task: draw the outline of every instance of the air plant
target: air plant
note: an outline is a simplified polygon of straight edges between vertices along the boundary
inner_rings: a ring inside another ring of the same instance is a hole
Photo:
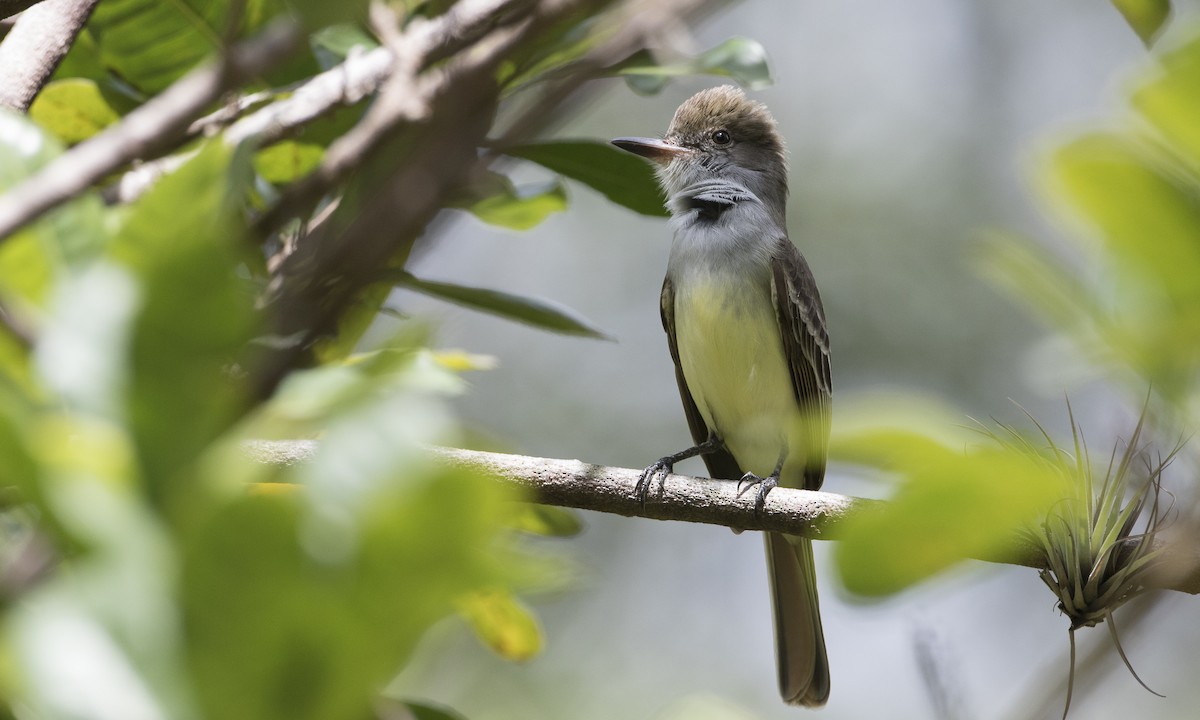
[[[1038,526],[1026,529],[1030,540],[1044,554],[1044,568],[1040,572],[1041,579],[1056,596],[1058,609],[1070,619],[1070,665],[1063,719],[1068,715],[1073,691],[1076,652],[1075,630],[1106,622],[1115,647],[1130,674],[1148,691],[1158,696],[1135,672],[1121,645],[1113,614],[1116,609],[1149,589],[1147,581],[1162,553],[1163,546],[1157,539],[1167,513],[1160,504],[1162,473],[1180,450],[1179,446],[1152,462],[1144,438],[1145,410],[1124,447],[1114,446],[1102,475],[1091,461],[1086,442],[1068,403],[1073,445],[1072,451],[1059,446],[1035,419],[1044,447],[1004,425],[1005,434],[989,433],[998,441],[1025,452],[1034,452],[1061,472],[1071,493],[1050,508]]]

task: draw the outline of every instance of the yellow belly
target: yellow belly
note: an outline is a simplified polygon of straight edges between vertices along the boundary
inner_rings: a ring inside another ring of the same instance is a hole
[[[685,381],[708,427],[717,431],[743,471],[765,476],[772,472],[786,448],[788,452],[780,484],[801,487],[804,462],[801,415],[797,406],[772,302],[765,288],[740,287],[716,277],[693,279],[675,290],[675,335]]]

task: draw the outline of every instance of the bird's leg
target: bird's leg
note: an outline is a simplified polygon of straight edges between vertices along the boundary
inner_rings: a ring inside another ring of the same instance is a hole
[[[673,472],[674,464],[680,461],[719,450],[724,447],[723,442],[715,432],[710,432],[708,438],[703,442],[693,447],[662,458],[644,469],[635,487],[635,493],[644,507],[648,498],[653,479],[658,476],[658,498],[662,497],[665,487],[666,476]]]
[[[757,486],[755,506],[755,518],[761,517],[765,504],[766,495],[778,485],[782,469],[788,454],[786,445],[782,450],[777,463],[772,473],[764,478],[749,472],[745,473],[738,482],[737,493],[738,498],[751,487]]]

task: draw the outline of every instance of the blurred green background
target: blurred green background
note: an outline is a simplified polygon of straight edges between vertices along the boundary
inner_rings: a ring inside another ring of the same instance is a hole
[[[938,0],[781,3],[751,0],[709,18],[695,33],[696,52],[738,35],[758,39],[767,50],[775,84],[751,95],[771,107],[788,142],[791,165],[790,233],[813,267],[824,298],[833,345],[835,427],[855,399],[902,390],[940,397],[962,417],[1024,422],[1020,403],[1059,437],[1068,437],[1065,392],[1094,447],[1107,447],[1134,423],[1124,393],[1078,362],[1061,341],[980,275],[981,255],[990,234],[1016,231],[1070,253],[1033,188],[1034,165],[1049,147],[1078,128],[1122,117],[1128,83],[1146,59],[1146,49],[1111,4],[1091,1],[967,3]],[[801,714],[776,698],[770,614],[760,537],[712,528],[588,514],[583,535],[569,544],[579,575],[570,589],[533,602],[546,627],[546,652],[526,665],[513,665],[482,652],[457,620],[440,624],[394,689],[447,703],[471,718],[783,718]],[[525,234],[500,233],[462,214],[441,227],[444,239],[409,264],[418,276],[553,298],[581,311],[616,339],[610,343],[551,335],[402,293],[390,303],[408,313],[435,318],[437,345],[493,355],[497,368],[468,375],[470,390],[455,402],[467,425],[496,448],[636,468],[690,444],[656,307],[670,239],[665,222],[635,215],[572,183],[570,209]],[[1049,692],[1056,717],[1067,671],[1067,625],[1032,569],[970,564],[882,602],[848,598],[832,573],[829,546],[818,542],[817,559],[834,688],[823,718],[934,718],[931,688],[950,706],[950,717],[1029,718],[1030,704]],[[1132,663],[1162,700],[1143,691],[1110,653],[1098,687],[1076,691],[1074,718],[1192,718],[1200,699],[1194,676],[1200,657],[1200,624],[1191,598],[1167,592],[1147,622],[1121,636]],[[640,97],[616,80],[557,135],[596,138],[663,133],[678,102],[719,79],[676,80],[657,96]],[[891,489],[835,463],[824,488],[845,494],[883,496]],[[1196,17],[1197,3],[1176,3],[1175,32]],[[1110,642],[1101,628],[1080,635],[1082,649]],[[518,179],[544,179],[544,170],[515,167]],[[699,461],[678,470],[703,474]]]
[[[0,718],[236,718],[410,717],[396,698],[446,705],[466,718],[780,718],[761,539],[716,528],[585,514],[577,539],[548,539],[574,516],[516,502],[513,491],[466,467],[449,467],[431,459],[428,444],[456,444],[639,468],[689,442],[658,315],[658,293],[671,238],[664,220],[637,215],[532,163],[494,158],[495,138],[531,95],[499,91],[560,76],[558,63],[587,50],[624,11],[661,5],[589,4],[562,24],[491,25],[465,54],[524,25],[529,44],[494,59],[473,95],[433,108],[435,122],[398,121],[344,182],[318,183],[316,195],[339,200],[326,223],[296,203],[329,143],[372,124],[355,121],[412,88],[395,83],[262,152],[223,138],[181,139],[162,151],[196,151],[139,198],[106,205],[97,179],[89,189],[0,243]],[[1026,718],[1059,716],[1068,672],[1068,620],[1056,610],[1036,571],[966,562],[923,582],[957,552],[989,552],[1015,523],[1069,512],[1087,504],[1061,494],[1060,476],[1081,474],[1067,453],[1047,459],[1048,442],[1072,449],[1073,417],[1099,466],[1114,448],[1136,468],[1124,473],[1111,497],[1142,482],[1156,450],[1165,453],[1200,427],[1200,0],[1180,2],[1152,57],[1115,7],[1133,17],[1163,0],[742,2],[671,38],[684,57],[742,36],[741,49],[764,47],[776,81],[753,94],[772,108],[790,144],[792,237],[807,255],[822,287],[834,348],[835,428],[827,490],[897,500],[848,528],[845,542],[817,544],[832,670],[831,718]],[[109,128],[231,40],[252,43],[271,19],[282,19],[302,48],[268,79],[250,78],[238,94],[271,88],[264,103],[288,104],[289,86],[376,44],[365,30],[366,3],[105,0],[29,113],[0,112],[0,217],[11,216],[21,193],[7,191],[80,154],[65,147]],[[1194,601],[1178,593],[1154,593],[1118,614],[1125,647],[1142,677],[1167,698],[1144,692],[1121,667],[1104,628],[1082,631],[1075,717],[1195,717],[1197,644]],[[678,102],[721,79],[686,77],[648,98],[613,78],[593,82],[588,101],[550,135],[603,140],[663,132]],[[579,310],[613,338],[599,341],[555,334],[477,314],[429,298],[475,286],[543,297]],[[1164,499],[1181,548],[1200,538],[1199,456],[1193,442],[1166,475]],[[409,42],[489,4],[399,1],[373,17],[380,36],[400,31]],[[245,439],[304,438],[311,463],[260,463],[247,455]],[[599,146],[524,146],[566,162],[615,155],[645,171],[639,160]],[[392,201],[410,183],[448,172],[434,207]],[[526,234],[500,231],[477,220],[523,225],[530,207],[562,210]],[[464,175],[480,158],[527,189],[551,179],[528,205],[499,174]],[[487,144],[462,109],[499,107]],[[396,292],[357,355],[350,353],[394,283],[423,293]],[[998,424],[1047,429],[1025,445],[1020,435],[985,437]],[[1129,439],[1144,407],[1144,436],[1156,443],[1144,453]],[[1112,549],[1116,534],[1086,530],[1086,545]],[[1098,619],[1099,609],[1070,598],[1076,618]],[[419,720],[446,720],[435,710],[413,709]]]

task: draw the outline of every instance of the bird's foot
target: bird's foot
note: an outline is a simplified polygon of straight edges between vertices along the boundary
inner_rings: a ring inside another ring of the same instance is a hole
[[[767,494],[778,485],[778,474],[774,473],[766,478],[748,472],[738,481],[737,490],[737,498],[741,496],[752,487],[757,487],[754,512],[757,519],[762,516]]]
[[[658,478],[658,487],[657,496],[660,500],[664,494],[666,477],[673,472],[674,459],[668,456],[658,460],[643,470],[635,487],[635,494],[643,507],[645,506],[656,477]]]

